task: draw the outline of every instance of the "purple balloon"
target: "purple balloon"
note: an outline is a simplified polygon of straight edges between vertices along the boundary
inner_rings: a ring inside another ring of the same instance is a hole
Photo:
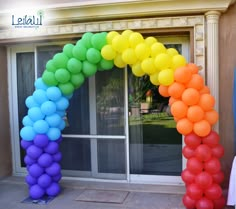
[[[59,150],[59,146],[57,142],[49,142],[49,143],[44,149],[45,152],[50,154],[54,154],[58,152]]]
[[[24,157],[24,161],[26,165],[31,165],[35,163],[37,162],[35,161],[37,160],[33,159],[27,155]]]
[[[59,174],[61,170],[61,166],[57,163],[55,162],[50,165],[52,166],[49,166],[49,167],[45,169],[46,173],[51,176],[55,176]]]
[[[39,199],[43,197],[45,193],[44,189],[40,187],[40,186],[36,184],[36,185],[31,186],[29,192],[31,198],[34,199]]]
[[[37,184],[37,178],[32,177],[34,176],[29,175],[28,174],[25,178],[26,183],[31,186],[35,184]]]
[[[39,158],[38,160],[38,164],[42,167],[48,167],[52,164],[53,160],[53,159],[51,155],[47,153],[43,153]]]
[[[29,174],[34,177],[37,178],[43,174],[44,173],[44,169],[37,164],[36,163],[32,165],[31,165],[28,170],[29,170]]]
[[[55,182],[59,182],[60,181],[62,176],[61,173],[57,175],[52,177],[52,180]]]
[[[28,156],[34,159],[37,159],[42,153],[42,149],[34,145],[31,145],[26,151]]]
[[[61,143],[62,139],[63,141],[62,134],[56,141],[57,143]]]
[[[53,160],[56,162],[60,162],[62,158],[62,156],[61,152],[57,152],[57,153],[53,155]]]
[[[46,190],[47,195],[51,196],[55,196],[59,194],[60,192],[60,187],[58,183],[53,182]]]
[[[48,145],[49,139],[47,135],[43,134],[37,134],[34,139],[34,144],[39,147],[42,148],[46,147]]]
[[[31,141],[27,141],[22,139],[21,142],[21,147],[25,149],[26,149],[33,144]]]
[[[45,188],[49,187],[52,182],[52,178],[48,175],[46,174],[41,175],[38,179],[38,185],[43,188]]]

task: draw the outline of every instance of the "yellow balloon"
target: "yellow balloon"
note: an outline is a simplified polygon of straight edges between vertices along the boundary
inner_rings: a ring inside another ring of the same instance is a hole
[[[102,57],[107,60],[113,60],[116,56],[116,52],[111,45],[106,45],[102,48],[101,53]]]
[[[116,66],[119,68],[123,68],[127,65],[126,64],[123,60],[121,54],[117,54],[114,60],[115,67]]]
[[[117,37],[116,35],[112,41],[112,46],[116,51],[120,53],[122,52],[129,47],[129,43],[127,38],[121,35],[117,35]]]
[[[133,48],[127,48],[127,49],[123,51],[122,56],[123,61],[127,64],[135,64],[137,62],[137,58],[135,52]]]
[[[129,38],[129,36],[134,32],[131,30],[126,30],[122,32],[121,35],[125,37]]]
[[[144,41],[143,37],[140,33],[136,32],[133,32],[129,37],[129,42],[131,47],[134,48],[140,43],[142,43]]]
[[[133,65],[132,66],[132,72],[135,76],[140,77],[144,76],[145,75],[145,71],[144,73],[141,67],[141,63],[139,62]]]
[[[153,44],[152,43],[151,50],[151,56],[154,57],[159,54],[162,53],[166,53],[166,49],[164,45],[162,43],[158,42],[157,42]]]
[[[106,37],[107,42],[108,44],[112,44],[112,41],[115,36],[119,35],[119,33],[115,31],[112,31],[108,33]]]
[[[144,43],[139,43],[135,48],[135,53],[138,59],[140,60],[144,60],[144,59],[149,57],[151,52],[151,50],[148,44]]]
[[[154,63],[154,59],[152,58],[148,58],[144,59],[141,63],[142,70],[147,74],[149,75],[153,74],[157,72],[157,70]]]
[[[170,85],[174,82],[174,71],[170,69],[165,69],[161,71],[160,70],[158,77],[158,79],[161,85],[169,86]]]
[[[148,37],[145,39],[145,43],[151,47],[153,44],[157,42],[157,39],[153,37]]]
[[[172,67],[175,71],[175,69],[186,65],[186,63],[187,63],[185,58],[184,57],[184,56],[177,54],[179,55],[175,55],[172,57],[172,61],[173,65],[172,63]]]
[[[157,72],[151,75],[150,76],[150,80],[153,85],[160,85],[159,78],[159,72]]]
[[[172,65],[172,61],[171,56],[166,53],[160,53],[162,54],[158,54],[155,58],[155,65],[158,70],[170,68]]]
[[[174,48],[168,48],[166,52],[168,54],[172,57],[175,55],[178,55],[179,54],[177,50]]]

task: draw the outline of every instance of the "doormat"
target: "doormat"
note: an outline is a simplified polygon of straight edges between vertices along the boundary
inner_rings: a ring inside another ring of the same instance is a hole
[[[107,203],[111,203],[122,204],[127,197],[129,193],[130,192],[124,191],[120,191],[102,190],[87,190],[87,189],[83,191],[75,200],[79,201],[92,202]]]
[[[45,205],[52,201],[55,197],[51,196],[45,196],[41,198],[36,200],[31,198],[32,197],[28,197],[22,201],[21,202],[21,203],[36,204],[41,205]]]

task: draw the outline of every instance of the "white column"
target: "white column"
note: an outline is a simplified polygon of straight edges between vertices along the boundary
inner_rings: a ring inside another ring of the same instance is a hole
[[[207,85],[210,89],[211,93],[214,97],[216,102],[215,106],[215,110],[219,113],[219,22],[220,12],[214,11],[210,11],[206,13],[205,12],[206,20],[206,38],[207,44],[206,42],[207,54],[206,61],[207,65],[206,74],[207,80]],[[219,121],[214,127],[215,131],[219,132]]]

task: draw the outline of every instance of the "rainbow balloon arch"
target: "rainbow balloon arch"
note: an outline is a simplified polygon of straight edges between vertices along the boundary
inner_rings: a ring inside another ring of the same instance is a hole
[[[130,64],[133,74],[138,77],[149,75],[151,83],[159,87],[159,93],[165,97],[169,97],[169,103],[176,125],[177,131],[184,136],[185,145],[182,152],[187,161],[186,169],[182,171],[181,176],[186,186],[186,193],[183,197],[183,204],[189,209],[195,208],[200,209],[212,208],[219,209],[224,208],[226,202],[220,185],[223,181],[224,177],[219,159],[224,155],[224,148],[219,144],[220,139],[218,134],[211,128],[218,120],[218,114],[214,108],[215,100],[208,87],[204,85],[204,80],[198,72],[198,67],[192,63],[187,63],[184,57],[174,48],[167,48],[154,37],[144,38],[140,33],[125,29],[121,34],[115,31],[98,33],[94,34],[89,32],[84,34],[80,40],[74,45],[69,43],[64,46],[62,52],[55,54],[53,58],[46,63],[46,69],[41,77],[35,81],[35,90],[31,96],[27,97],[25,103],[28,109],[28,113],[22,120],[24,127],[20,130],[21,146],[27,151],[24,160],[28,173],[25,179],[29,187],[29,194],[32,199],[39,199],[45,196],[57,196],[60,192],[59,182],[61,178],[61,172],[60,161],[62,157],[59,146],[62,139],[61,132],[65,127],[65,122],[63,118],[69,105],[69,100],[73,96],[73,92],[81,86],[86,78],[94,75],[97,71],[110,70],[115,66],[121,69]]]

